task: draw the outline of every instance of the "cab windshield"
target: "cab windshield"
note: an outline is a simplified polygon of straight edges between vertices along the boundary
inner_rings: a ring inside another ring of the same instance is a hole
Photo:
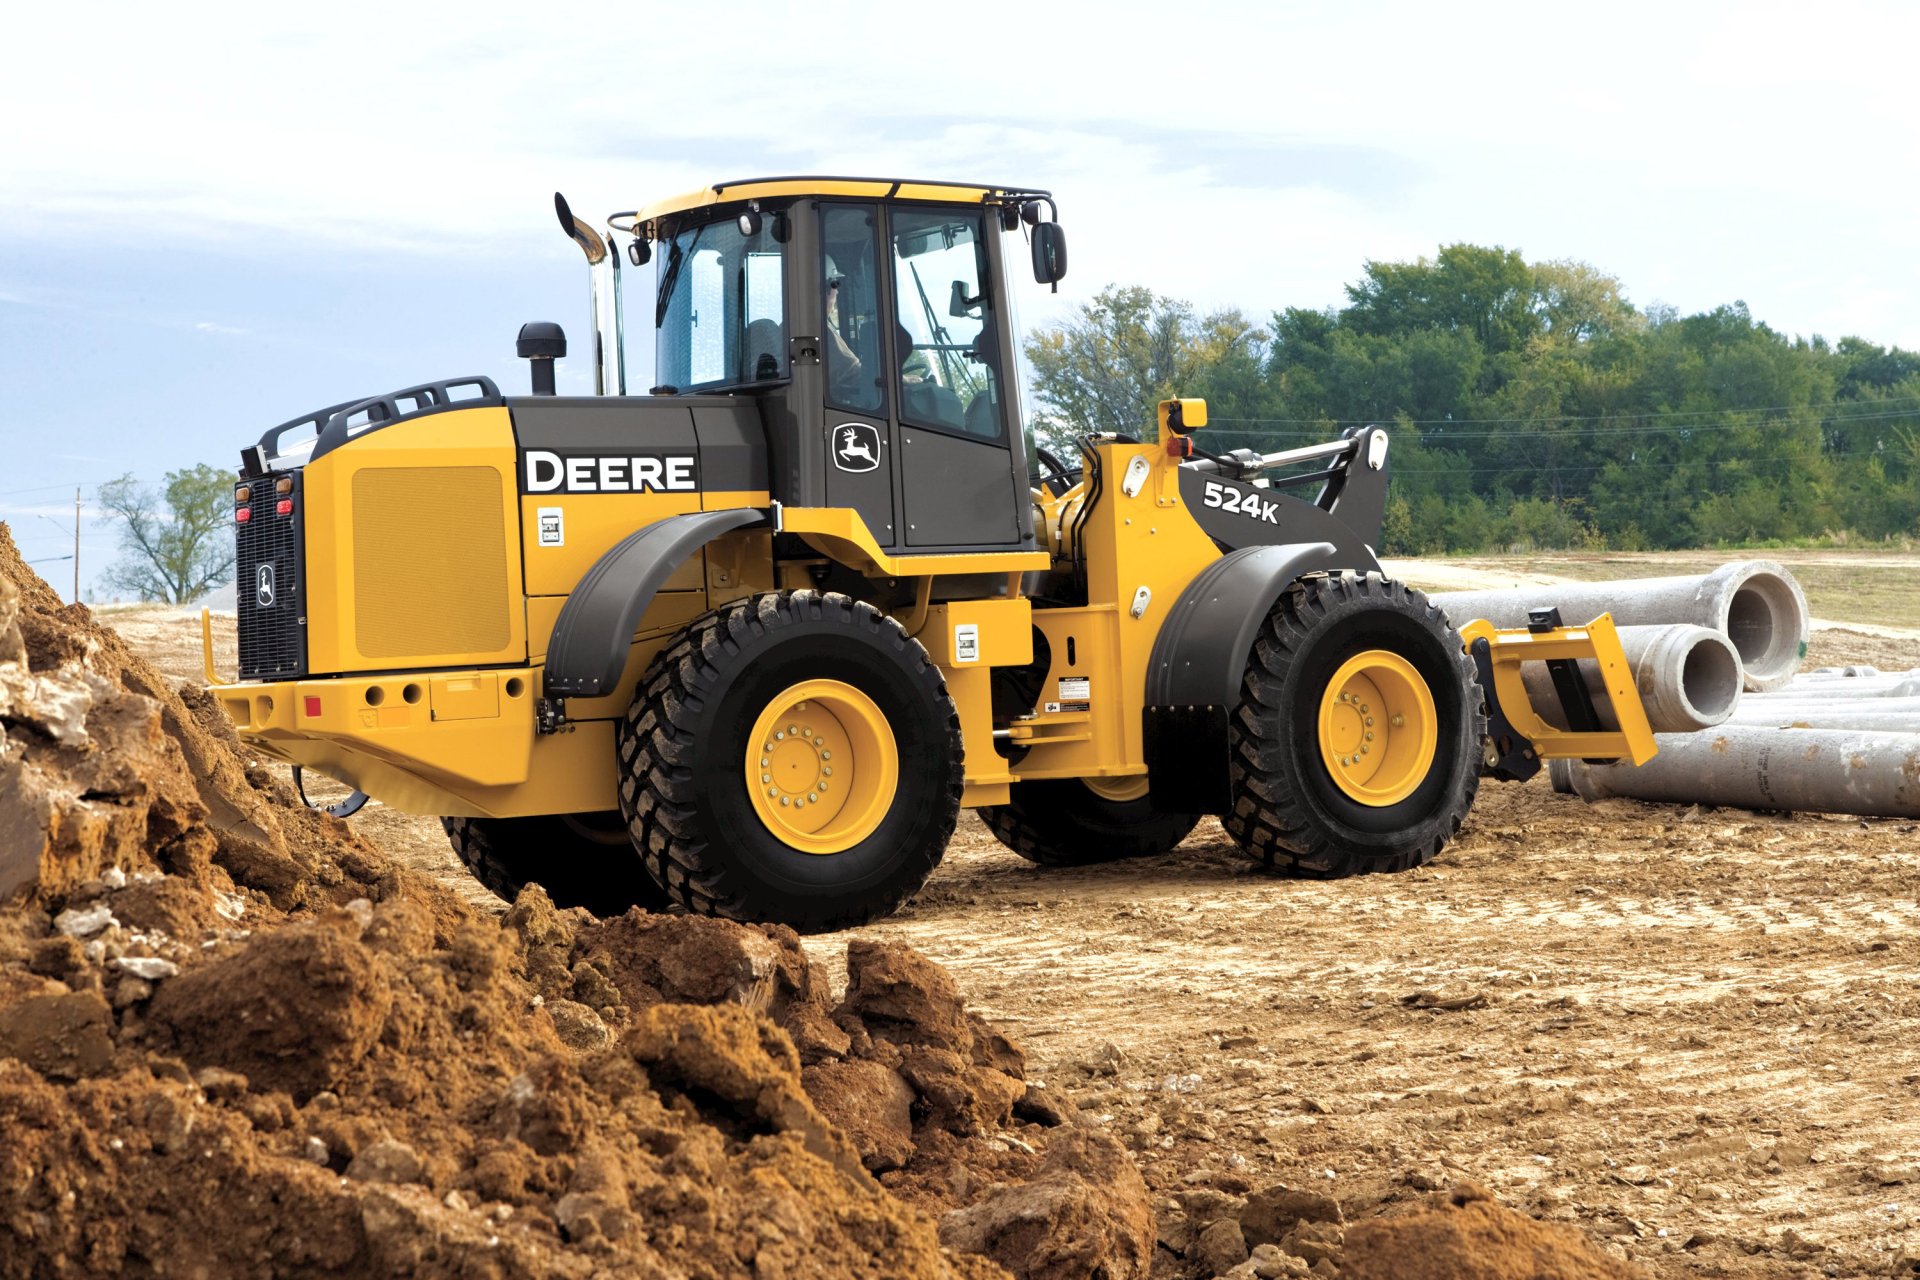
[[[781,380],[788,376],[785,314],[782,297],[784,247],[772,237],[773,217],[765,218],[754,235],[744,235],[732,217],[679,230],[655,257],[656,383],[679,392],[712,391]]]

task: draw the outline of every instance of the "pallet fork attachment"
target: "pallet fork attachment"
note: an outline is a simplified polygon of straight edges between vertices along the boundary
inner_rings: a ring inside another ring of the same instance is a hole
[[[1557,610],[1537,610],[1526,630],[1501,630],[1484,620],[1472,621],[1461,630],[1487,700],[1490,745],[1488,765],[1495,778],[1520,781],[1538,772],[1542,759],[1577,758],[1592,761],[1627,760],[1638,767],[1654,757],[1658,749],[1611,615],[1604,613],[1583,626],[1563,626]],[[1568,728],[1550,726],[1534,708],[1522,677],[1522,663],[1547,662]],[[1576,663],[1583,659],[1598,665],[1618,730],[1603,730],[1595,704]]]

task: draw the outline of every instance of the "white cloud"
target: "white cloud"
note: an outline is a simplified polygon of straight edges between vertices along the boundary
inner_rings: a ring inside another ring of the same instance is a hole
[[[193,327],[196,331],[219,336],[244,336],[250,333],[248,329],[223,325],[208,321],[194,322]]]
[[[1272,3],[1026,5],[1012,24],[966,11],[836,3],[657,7],[586,26],[499,3],[444,9],[351,1],[321,10],[251,5],[119,6],[87,23],[42,5],[9,19],[10,43],[33,51],[0,82],[0,114],[35,125],[0,133],[0,237],[124,233],[211,241],[273,233],[291,243],[565,256],[544,201],[559,186],[581,211],[617,209],[754,171],[850,171],[1040,183],[1057,191],[1075,248],[1071,300],[1115,278],[1248,308],[1335,303],[1364,258],[1413,256],[1454,238],[1521,246],[1533,257],[1575,256],[1623,276],[1634,298],[1669,297],[1684,309],[1766,296],[1777,310],[1757,313],[1792,331],[1822,325],[1878,271],[1905,300],[1874,307],[1875,337],[1920,345],[1920,294],[1911,271],[1920,176],[1920,114],[1910,110],[1907,68],[1920,10],[1894,0],[1841,0],[1829,6],[1624,2],[1599,9],[1499,2],[1462,9],[1398,0],[1337,6]]]

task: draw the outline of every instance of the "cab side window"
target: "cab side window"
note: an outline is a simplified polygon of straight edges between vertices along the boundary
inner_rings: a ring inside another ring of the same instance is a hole
[[[827,404],[840,409],[877,416],[885,416],[884,344],[880,323],[876,236],[876,208],[868,205],[827,205],[821,210],[822,244],[823,343],[827,378]]]
[[[988,277],[981,214],[962,211],[895,209],[891,219],[892,263],[900,328],[896,334],[901,420],[996,442],[1002,437],[1000,402],[1000,363],[992,299],[983,283]]]

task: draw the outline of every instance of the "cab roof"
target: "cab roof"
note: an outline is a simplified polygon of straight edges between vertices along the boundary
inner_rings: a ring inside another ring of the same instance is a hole
[[[631,216],[640,224],[702,208],[746,200],[816,196],[838,196],[885,200],[909,200],[991,204],[1004,204],[1026,199],[1049,199],[1051,194],[1043,190],[982,184],[906,179],[809,175],[797,175],[748,179],[717,184],[648,205]]]

